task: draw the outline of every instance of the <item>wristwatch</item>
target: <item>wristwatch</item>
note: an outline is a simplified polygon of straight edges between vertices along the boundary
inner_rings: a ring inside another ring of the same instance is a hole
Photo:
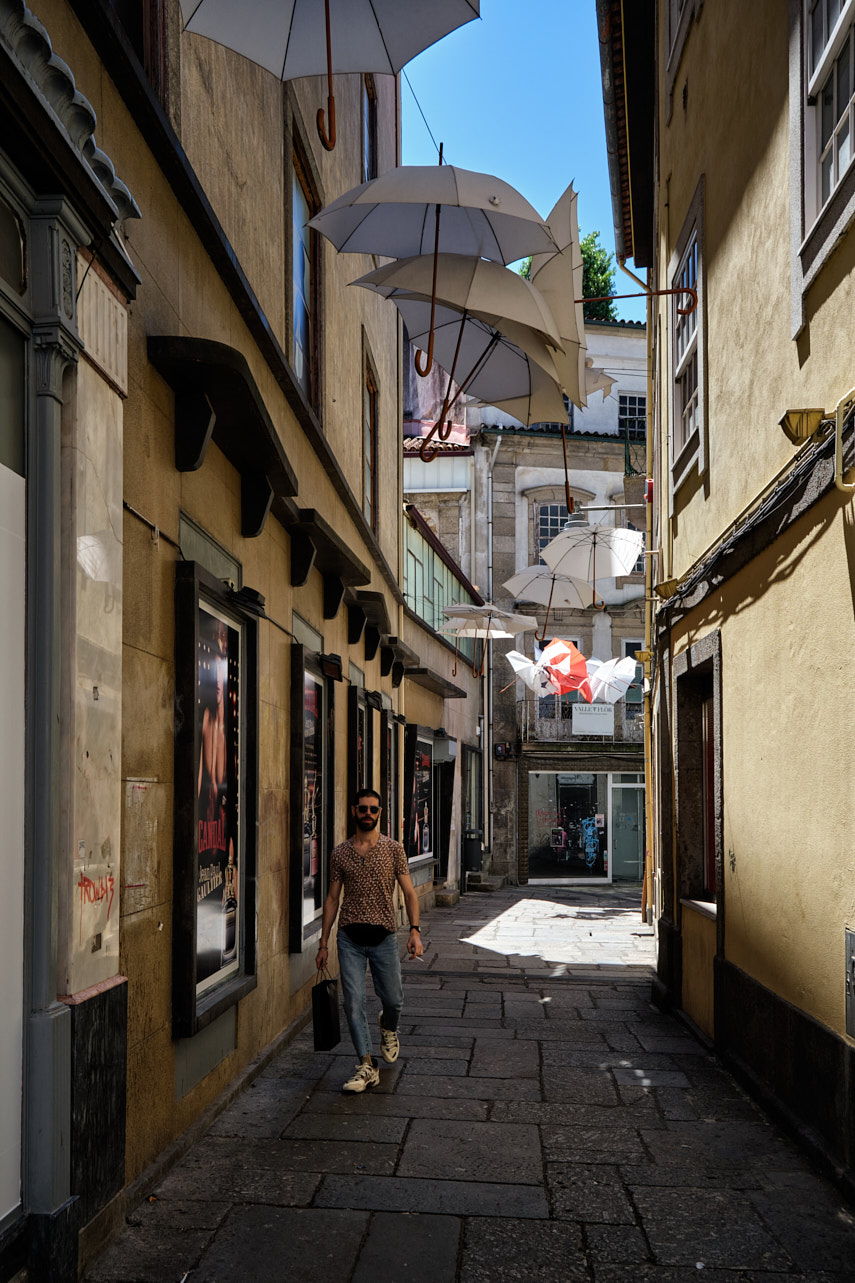
[[[417,924],[410,924],[410,930],[416,930],[420,935],[420,926]]]

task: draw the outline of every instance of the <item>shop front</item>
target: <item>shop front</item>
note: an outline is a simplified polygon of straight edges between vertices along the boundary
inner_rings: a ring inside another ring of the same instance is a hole
[[[538,883],[584,883],[637,882],[642,879],[644,863],[644,775],[637,771],[528,770],[520,781],[527,804],[528,824],[521,827],[520,880]]]

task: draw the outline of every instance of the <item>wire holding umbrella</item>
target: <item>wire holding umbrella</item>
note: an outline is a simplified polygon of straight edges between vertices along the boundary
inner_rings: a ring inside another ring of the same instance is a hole
[[[180,0],[184,30],[206,37],[233,50],[286,81],[308,76],[327,75],[327,122],[322,108],[318,110],[317,123],[320,140],[327,151],[335,148],[336,136],[333,73],[397,74],[408,61],[453,30],[479,17],[480,0],[408,0],[405,5],[398,0],[249,0]]]

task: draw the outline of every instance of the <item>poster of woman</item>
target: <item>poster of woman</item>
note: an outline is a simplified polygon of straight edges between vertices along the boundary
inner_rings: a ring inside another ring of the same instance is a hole
[[[198,870],[196,893],[196,965],[197,991],[206,990],[236,969],[238,944],[239,847],[237,822],[239,633],[211,607],[200,601],[198,620],[197,691],[196,709],[199,750],[197,785]]]

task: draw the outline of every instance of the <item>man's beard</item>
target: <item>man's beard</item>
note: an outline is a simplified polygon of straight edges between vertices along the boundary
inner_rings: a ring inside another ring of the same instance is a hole
[[[379,816],[362,815],[357,817],[357,824],[360,829],[365,832],[369,832],[376,828],[379,823]]]

